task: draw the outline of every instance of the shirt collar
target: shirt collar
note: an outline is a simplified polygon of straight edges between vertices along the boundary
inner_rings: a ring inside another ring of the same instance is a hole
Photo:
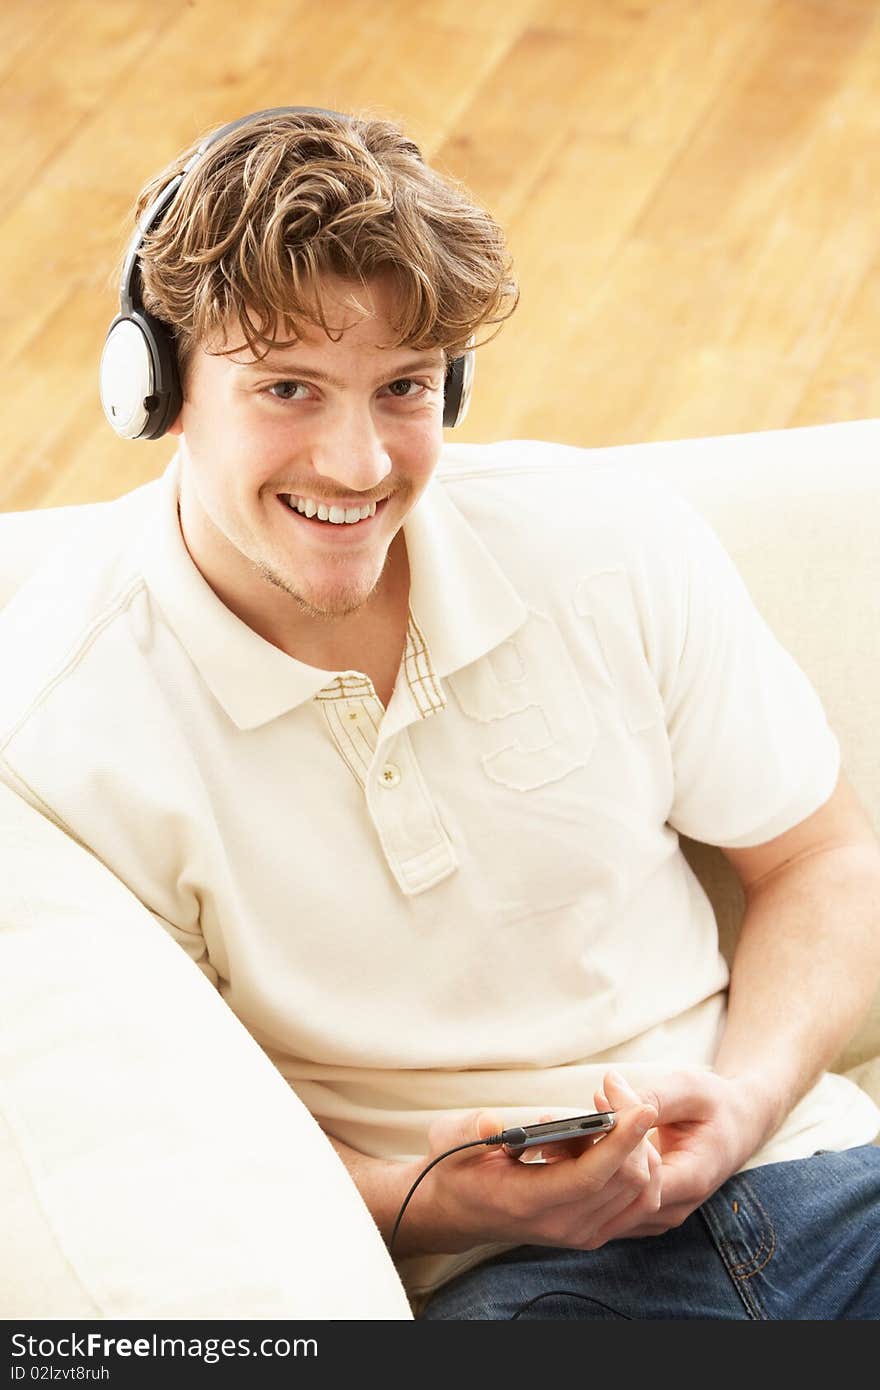
[[[143,533],[143,575],[165,618],[217,701],[237,726],[243,730],[257,728],[314,697],[342,672],[329,673],[296,660],[260,636],[221,602],[190,557],[181,532],[178,513],[179,457],[175,454],[158,483],[154,521]],[[465,666],[498,645],[525,621],[527,608],[484,545],[434,477],[403,524],[410,569],[410,612],[425,638],[435,673],[441,677]]]
[[[410,570],[410,609],[427,642],[435,672],[442,677],[464,667],[496,647],[525,622],[528,613],[525,604],[492,555],[447,494],[436,474],[403,524]]]

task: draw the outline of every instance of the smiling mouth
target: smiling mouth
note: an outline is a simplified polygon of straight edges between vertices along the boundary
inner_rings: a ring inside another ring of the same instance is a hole
[[[371,524],[384,508],[388,499],[352,508],[330,507],[324,504],[308,503],[289,494],[278,494],[278,499],[287,514],[301,524],[320,529],[329,534],[346,534],[371,528]]]

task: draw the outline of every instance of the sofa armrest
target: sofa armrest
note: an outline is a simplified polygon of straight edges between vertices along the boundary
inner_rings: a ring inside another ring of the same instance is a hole
[[[412,1317],[402,1286],[371,1216],[326,1136],[212,986],[123,884],[87,852],[0,783],[0,1176],[5,1252],[0,1271],[0,1318],[406,1319]]]

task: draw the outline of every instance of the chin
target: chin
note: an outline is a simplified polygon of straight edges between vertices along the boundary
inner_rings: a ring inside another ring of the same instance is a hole
[[[291,575],[290,582],[283,582],[279,585],[294,597],[302,610],[311,616],[327,618],[341,618],[365,605],[375,588],[375,583],[350,584],[342,585],[338,584],[318,587],[304,585]]]
[[[301,608],[311,617],[322,619],[339,619],[347,616],[362,607],[369,595],[346,596],[330,596],[326,595],[310,596],[304,596],[300,594],[298,597]]]
[[[291,590],[318,612],[339,616],[355,610],[367,602],[375,592],[383,573],[381,565],[375,574],[370,570],[353,575],[323,575],[315,584],[296,576],[291,576]]]

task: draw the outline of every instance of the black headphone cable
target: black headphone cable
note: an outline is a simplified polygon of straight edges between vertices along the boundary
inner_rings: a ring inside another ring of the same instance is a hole
[[[454,1147],[438,1155],[422,1170],[409,1190],[398,1212],[388,1246],[389,1254],[393,1255],[394,1246],[399,1226],[405,1211],[418,1186],[426,1175],[440,1162],[451,1155],[473,1147],[483,1147],[498,1146],[504,1143],[516,1142],[516,1138],[521,1132],[502,1131],[485,1139],[472,1141]]]

